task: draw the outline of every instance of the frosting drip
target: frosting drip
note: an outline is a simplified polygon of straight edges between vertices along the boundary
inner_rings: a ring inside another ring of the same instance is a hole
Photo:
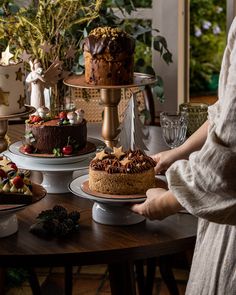
[[[101,27],[95,29],[91,31],[88,37],[84,39],[82,43],[82,47],[83,51],[87,51],[93,56],[97,55],[102,54],[106,52],[112,55],[116,55],[125,51],[128,54],[133,54],[135,49],[135,40],[125,32],[118,28]]]

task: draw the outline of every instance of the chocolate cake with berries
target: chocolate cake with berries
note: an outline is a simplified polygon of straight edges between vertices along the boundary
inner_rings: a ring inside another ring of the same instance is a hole
[[[88,84],[97,85],[122,85],[133,84],[134,65],[135,39],[119,28],[103,27],[99,27],[92,30],[88,36],[83,40],[82,47],[84,53],[85,65],[85,80]]]
[[[41,154],[58,156],[67,156],[74,155],[86,147],[87,141],[87,123],[84,118],[84,114],[83,110],[79,110],[70,112],[61,112],[56,116],[51,117],[49,113],[46,114],[37,110],[38,115],[31,115],[27,121],[26,119],[25,130],[25,143],[22,147],[21,151],[28,154]]]
[[[89,171],[89,190],[106,194],[118,195],[145,194],[148,188],[156,187],[155,175],[154,168],[156,164],[153,159],[140,150],[133,151],[131,150],[123,152],[122,147],[118,148],[114,147],[112,152],[109,153],[104,150],[96,154],[95,158],[90,162]]]

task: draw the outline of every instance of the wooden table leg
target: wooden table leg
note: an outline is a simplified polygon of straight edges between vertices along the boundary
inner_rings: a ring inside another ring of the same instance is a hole
[[[65,291],[65,295],[72,295],[73,285],[73,267],[71,266],[65,266]]]
[[[4,268],[0,268],[0,294],[3,295],[5,294],[5,283],[6,273],[6,269]]]
[[[110,284],[111,290],[111,294],[114,295],[136,295],[136,289],[134,275],[134,264],[129,262],[124,262],[126,263],[118,264],[112,264],[108,265]]]

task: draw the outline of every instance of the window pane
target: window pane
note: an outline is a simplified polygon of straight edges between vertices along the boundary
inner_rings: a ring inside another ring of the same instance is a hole
[[[191,0],[190,5],[190,95],[192,96],[198,93],[216,93],[218,88],[218,80],[221,63],[226,41],[226,0]]]

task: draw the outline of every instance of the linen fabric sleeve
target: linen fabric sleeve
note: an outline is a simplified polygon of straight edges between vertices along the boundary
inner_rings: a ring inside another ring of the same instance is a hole
[[[213,222],[236,225],[236,20],[234,20],[231,26],[229,33],[227,46],[224,55],[221,69],[219,87],[219,101],[214,105],[209,108],[209,121],[210,125],[206,141],[201,150],[197,151],[190,155],[189,160],[182,160],[175,163],[168,169],[166,175],[170,189],[184,208],[194,215],[208,220]]]

